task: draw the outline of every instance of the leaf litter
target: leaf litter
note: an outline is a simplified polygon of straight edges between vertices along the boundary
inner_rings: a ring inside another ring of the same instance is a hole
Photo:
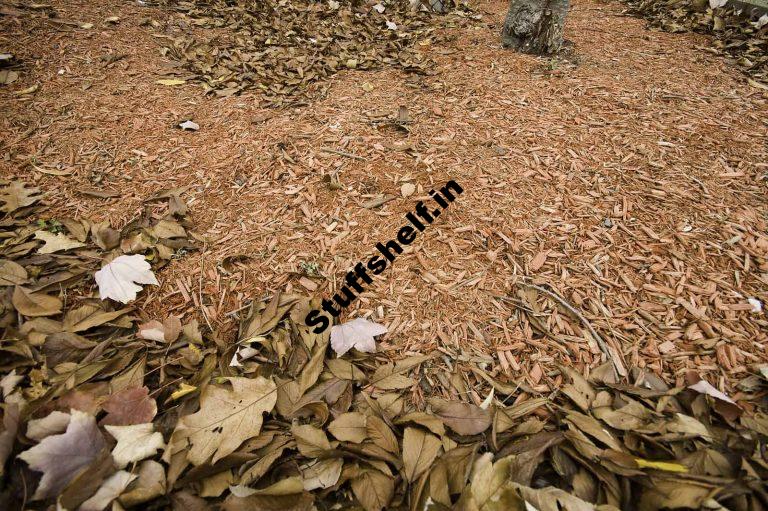
[[[646,18],[651,26],[676,33],[690,31],[702,33],[712,37],[710,50],[731,57],[742,71],[751,77],[750,84],[758,88],[768,88],[768,14],[758,9],[750,9],[750,4],[741,4],[717,0],[695,0],[691,1],[673,0],[623,0],[630,6],[630,12]]]
[[[381,4],[372,5],[349,1],[337,2],[320,2],[304,0],[245,2],[213,1],[209,2],[171,1],[166,5],[181,15],[181,23],[194,29],[172,39],[164,51],[192,74],[189,78],[201,82],[205,90],[220,96],[228,96],[248,90],[262,90],[265,102],[274,106],[294,102],[296,98],[312,93],[313,86],[344,70],[368,70],[391,66],[412,73],[425,74],[431,71],[434,62],[420,49],[440,42],[442,35],[438,29],[449,20],[464,22],[468,17],[439,17],[430,12],[412,8],[410,2],[399,0],[387,1],[386,14]],[[164,79],[157,82],[169,85],[184,81]],[[467,6],[456,4],[463,11],[468,11]]]
[[[413,355],[394,361],[369,346],[386,329],[362,319],[334,327],[343,356],[334,356],[334,329],[317,334],[303,322],[308,311],[319,307],[318,299],[277,292],[270,300],[253,302],[245,313],[237,338],[229,340],[172,318],[149,326],[164,335],[145,335],[127,309],[111,310],[111,303],[89,298],[84,287],[97,268],[92,259],[115,257],[88,239],[68,255],[52,253],[29,258],[40,246],[32,218],[41,211],[36,201],[23,201],[5,215],[2,253],[21,269],[10,273],[62,306],[39,316],[18,309],[7,296],[19,285],[5,281],[3,416],[0,451],[7,465],[5,503],[22,500],[22,479],[31,491],[31,502],[58,503],[64,509],[166,508],[194,502],[195,509],[310,509],[357,506],[369,511],[385,509],[573,509],[586,510],[686,508],[697,509],[760,509],[768,470],[763,449],[768,436],[766,370],[748,375],[739,385],[743,392],[730,398],[692,372],[686,374],[687,386],[670,387],[654,374],[633,366],[624,379],[610,359],[585,376],[567,365],[558,367],[564,385],[546,397],[535,397],[476,368],[473,392],[488,396],[480,406],[467,395],[468,375],[440,354]],[[83,296],[63,303],[52,287],[39,286],[44,274],[82,263],[84,271],[66,285]],[[148,218],[142,229],[168,236],[190,230],[165,224],[173,219]],[[122,230],[116,252],[136,251],[131,229]],[[152,260],[165,251],[149,242],[137,256]],[[536,310],[533,286],[519,295],[526,310]],[[228,361],[245,346],[254,352],[233,367]],[[421,392],[422,381],[437,381],[427,397]],[[31,264],[42,264],[45,272],[33,272]],[[27,291],[31,304],[40,301]],[[76,255],[88,253],[84,263]]]
[[[611,338],[603,351],[587,327],[560,302],[537,289],[514,284],[511,299],[515,300],[515,320],[506,325],[515,323],[521,328],[511,333],[515,340],[522,339],[525,347],[499,346],[499,364],[503,359],[513,371],[490,370],[488,360],[497,365],[495,359],[474,355],[472,351],[454,351],[448,347],[458,339],[452,332],[448,333],[448,341],[439,346],[439,358],[420,363],[421,365],[399,364],[380,353],[370,363],[377,368],[366,366],[365,359],[353,352],[338,360],[326,355],[324,373],[345,376],[354,382],[353,395],[359,398],[365,377],[378,380],[374,395],[382,411],[381,419],[392,434],[386,433],[374,416],[359,411],[357,405],[349,408],[343,413],[364,413],[366,427],[371,427],[371,438],[374,436],[387,447],[381,448],[400,457],[406,428],[417,429],[441,439],[449,438],[471,449],[455,449],[448,443],[450,456],[445,461],[438,461],[447,454],[445,445],[433,463],[435,475],[422,483],[430,488],[430,507],[439,507],[446,500],[440,496],[431,497],[433,487],[437,493],[441,487],[448,486],[449,498],[458,507],[463,490],[457,489],[471,480],[472,499],[476,503],[490,493],[484,490],[488,480],[503,480],[518,467],[505,458],[527,452],[511,448],[501,451],[502,446],[479,441],[474,444],[459,438],[456,431],[446,423],[456,414],[444,414],[435,419],[432,403],[423,399],[424,396],[434,397],[442,393],[445,399],[467,404],[478,404],[493,388],[498,390],[488,407],[495,422],[510,426],[500,435],[502,443],[514,440],[537,439],[541,446],[551,441],[544,434],[558,431],[554,425],[561,424],[561,429],[579,427],[590,440],[590,431],[597,435],[592,442],[605,451],[609,441],[613,449],[617,447],[609,437],[604,436],[588,420],[574,416],[573,421],[564,422],[563,415],[556,415],[554,419],[546,413],[552,404],[579,411],[589,418],[590,415],[615,436],[614,428],[632,426],[642,428],[649,409],[651,419],[657,418],[653,413],[662,410],[662,418],[673,423],[668,430],[674,432],[688,428],[690,437],[674,443],[658,436],[618,435],[635,447],[639,441],[644,445],[649,455],[647,458],[635,458],[639,469],[653,475],[652,471],[670,471],[683,481],[691,481],[690,470],[681,472],[681,466],[688,468],[678,451],[686,453],[697,449],[705,453],[695,460],[701,468],[696,474],[716,474],[717,467],[736,467],[742,458],[748,459],[744,472],[750,482],[764,478],[765,472],[759,469],[753,474],[753,465],[764,465],[764,458],[759,457],[764,442],[764,423],[754,419],[764,417],[764,371],[750,363],[760,359],[750,356],[759,353],[763,335],[758,330],[765,323],[761,316],[747,316],[740,296],[732,295],[733,286],[722,284],[724,277],[713,276],[713,282],[699,281],[701,275],[695,270],[689,277],[688,270],[704,259],[689,258],[671,254],[669,246],[680,247],[680,244],[669,242],[666,232],[659,232],[659,224],[650,224],[657,232],[645,228],[645,234],[632,224],[635,216],[642,221],[644,214],[636,209],[630,214],[626,204],[620,205],[627,195],[599,190],[592,197],[573,196],[563,205],[582,213],[603,208],[603,199],[619,200],[610,206],[615,210],[623,208],[626,217],[621,222],[621,214],[613,217],[613,225],[629,231],[639,246],[623,245],[615,230],[611,232],[618,242],[602,255],[606,258],[596,257],[586,263],[597,276],[601,286],[615,286],[620,278],[632,281],[641,288],[632,294],[639,298],[626,300],[628,308],[637,306],[647,324],[633,317],[626,318],[623,309],[611,301],[624,299],[619,292],[612,292],[606,287],[595,286],[593,282],[586,283],[576,267],[563,261],[576,261],[584,252],[567,247],[561,251],[535,245],[530,232],[499,231],[511,241],[504,241],[515,247],[514,263],[524,266],[538,257],[541,260],[539,271],[555,274],[544,279],[556,282],[562,274],[562,281],[554,285],[568,292],[569,303],[589,311],[589,317],[599,331],[618,330],[617,338],[629,341],[615,359],[625,358],[625,366],[630,367],[627,381],[633,385],[616,389],[603,382],[604,374],[617,369],[596,365],[600,358],[612,356]],[[306,463],[295,452],[306,445],[299,443],[300,427],[324,434],[327,447],[317,438],[320,448],[333,449],[337,441],[355,445],[351,440],[341,440],[328,428],[341,414],[335,409],[325,422],[320,419],[300,418],[297,425],[291,424],[291,433],[296,438],[296,448],[284,437],[266,446],[258,447],[269,439],[271,443],[276,437],[262,437],[263,432],[270,433],[274,418],[283,418],[273,412],[268,418],[255,442],[248,474],[238,475],[238,459],[232,460],[234,467],[220,464],[228,461],[226,457],[213,466],[185,467],[180,477],[189,477],[189,480],[171,477],[171,463],[167,463],[160,456],[138,462],[131,470],[141,476],[130,484],[115,506],[141,505],[135,502],[149,502],[142,494],[156,500],[146,506],[169,507],[172,504],[184,503],[186,507],[216,505],[229,498],[229,494],[252,498],[245,503],[254,506],[270,503],[284,504],[297,493],[298,471],[305,483],[304,490],[313,494],[321,507],[324,501],[323,491],[306,489],[317,484],[317,488],[331,483],[331,498],[337,497],[344,504],[354,500],[392,508],[403,507],[403,498],[410,495],[396,463],[372,456],[357,463],[363,467],[354,479],[344,478],[349,461],[362,458],[356,453],[345,457],[314,462],[325,454],[308,454]],[[211,347],[216,355],[213,357],[220,365],[226,365],[230,351],[225,358],[220,343],[223,340],[207,333],[199,339],[196,335],[183,334],[178,343],[167,344],[164,332],[162,338],[137,341],[131,328],[126,331],[129,333],[128,342],[141,343],[142,348],[151,345],[146,362],[141,356],[145,353],[136,354],[127,367],[122,367],[122,358],[103,370],[89,366],[93,360],[86,347],[90,344],[71,336],[64,351],[61,333],[32,328],[24,334],[34,355],[46,358],[36,358],[26,364],[17,364],[19,351],[13,345],[9,351],[12,363],[19,369],[4,378],[4,393],[11,397],[19,391],[33,397],[51,374],[60,381],[62,373],[50,370],[50,367],[66,370],[67,359],[83,360],[87,369],[77,373],[72,387],[52,399],[53,405],[69,411],[80,407],[99,418],[106,414],[102,403],[106,391],[110,396],[127,384],[136,385],[142,376],[141,384],[146,384],[150,400],[160,409],[156,420],[158,431],[162,431],[166,441],[177,424],[177,417],[196,413],[200,395],[208,385],[218,385],[230,391],[231,385],[227,381],[218,381],[221,376],[245,376],[268,355],[279,361],[280,357],[295,357],[295,352],[268,351],[261,346],[272,339],[273,335],[293,337],[283,328],[270,330],[271,320],[255,323],[264,327],[260,333],[255,333],[261,326],[252,330],[236,344],[238,352],[245,347],[258,353],[241,361],[242,367],[227,371],[218,368],[209,374],[210,353],[203,348]],[[558,489],[538,487],[549,484],[564,472],[563,480],[553,484],[582,500],[607,502],[601,494],[603,485],[628,485],[623,495],[629,495],[620,508],[630,508],[640,501],[632,499],[651,484],[668,495],[685,490],[685,485],[672,487],[664,481],[639,474],[629,475],[604,461],[607,472],[586,468],[587,474],[598,478],[597,491],[580,492],[584,475],[577,471],[572,478],[568,469],[573,468],[561,454],[558,445],[546,447],[543,457],[548,464],[540,470],[566,466],[559,471],[536,475],[526,489],[518,482],[507,484],[507,493],[488,496],[487,507],[496,502],[501,508],[527,507],[536,505],[539,509],[546,509],[558,502],[562,508],[583,508],[584,506]],[[709,423],[705,414],[699,419],[699,403],[683,403],[684,408],[678,409],[675,400],[695,395],[695,388],[671,396],[655,396],[648,391],[655,387],[654,373],[677,382],[678,387],[696,385],[696,376],[686,381],[686,368],[702,366],[708,377],[720,389],[728,388],[728,394],[744,409],[742,411],[725,408],[710,396],[703,396],[705,404],[714,410],[714,417]],[[728,217],[726,225],[706,235],[728,233],[739,241],[724,242],[716,249],[736,262],[735,268],[764,268],[764,239],[748,216]],[[109,456],[100,456],[89,467],[90,484],[72,482],[61,498],[65,508],[76,509],[82,499],[74,494],[87,494],[82,497],[89,501],[94,495],[91,485],[99,488],[103,481],[110,480],[110,484],[105,484],[95,505],[119,490],[125,475],[119,472],[109,475],[115,468]],[[122,318],[128,313],[107,320],[101,326],[87,327],[88,318],[106,318],[106,314],[117,314],[120,310],[111,310],[116,303],[95,304],[61,322],[68,325],[79,325],[74,332],[86,338],[86,341],[99,341],[103,339],[110,342],[106,346],[123,348],[122,340],[113,345],[115,336],[104,335],[107,332],[125,333],[126,329],[115,324],[124,322]],[[759,439],[752,457],[743,455],[748,449],[737,449],[733,458],[726,447],[729,442],[715,439],[713,453],[705,439],[710,437],[710,428],[736,429],[743,441],[747,437]],[[9,413],[3,413],[4,432],[0,436],[1,453],[8,445],[7,439],[16,438],[7,448],[22,452],[35,443],[24,438],[24,419],[15,421],[16,413],[8,407]],[[752,490],[720,485],[727,490],[703,501],[702,508],[717,508],[716,501],[736,510],[754,503]],[[654,189],[632,186],[631,193],[659,193],[660,188],[673,195],[680,182],[668,180],[671,174],[655,171],[647,175],[642,169],[635,172],[615,172],[621,179],[658,179],[653,185]],[[548,168],[536,170],[544,175],[561,176],[553,169],[551,157],[554,155],[556,162],[561,156],[555,149],[532,148],[533,144],[521,144],[521,151],[538,165],[542,163]],[[565,369],[558,368],[552,363],[552,354],[561,355],[566,350],[567,357],[579,361],[574,363],[588,371],[583,375],[590,386],[576,380]],[[598,417],[595,400],[603,391],[622,399],[633,399],[629,407],[612,404],[608,410],[621,413]],[[39,292],[34,284],[38,274],[26,262],[17,263],[23,272],[13,271],[7,277],[10,279],[24,279],[20,284],[30,289],[30,292]],[[13,472],[25,463],[10,459],[18,464],[8,467],[9,477],[15,477],[11,487],[21,488],[30,483],[30,495],[40,473],[25,471],[23,480]],[[120,245],[119,233],[95,227],[98,247],[109,246],[111,250]],[[454,286],[474,299],[478,297],[468,288],[477,282],[477,276],[460,274]],[[650,266],[649,272],[665,276],[651,281],[638,280],[629,267],[636,266],[643,271]],[[551,114],[548,119],[546,109],[535,106],[535,115],[555,131],[563,128],[562,123],[553,126]],[[567,216],[553,218],[564,231],[563,238],[574,238]],[[482,327],[476,317],[466,318],[461,324],[465,334]],[[481,227],[477,235],[484,247],[493,246],[491,231]],[[631,146],[624,142],[605,144],[624,158]],[[348,149],[369,159],[377,157],[352,141]],[[740,162],[733,170],[723,162],[723,178],[745,169]],[[457,239],[458,252],[472,251],[466,240]],[[630,262],[616,267],[607,263],[607,256]],[[290,465],[295,460],[301,463],[296,470],[285,469],[283,459]],[[513,491],[527,499],[528,505],[521,506],[517,497],[508,494]],[[598,303],[587,288],[598,289],[602,299]],[[685,267],[686,275],[681,277],[667,272]],[[602,459],[589,450],[591,464],[597,464]],[[83,383],[78,383],[90,371],[101,371]],[[721,106],[714,96],[702,95],[706,101]],[[489,115],[481,104],[472,114]],[[665,208],[678,206],[667,197],[662,205]],[[342,461],[341,475],[334,482],[338,461]],[[62,294],[62,311],[66,314],[70,309]],[[109,443],[112,438],[103,427],[100,432]],[[709,188],[712,189],[712,180],[699,175]],[[308,383],[306,381],[285,387],[302,388]],[[308,498],[296,499],[297,505],[307,505]],[[557,388],[568,397],[549,394]],[[587,448],[589,446],[579,435],[576,441]],[[537,105],[536,97],[527,97],[530,105]],[[81,239],[72,231],[63,231],[74,239]],[[661,505],[647,500],[645,505],[651,508]],[[102,360],[115,359],[111,350]],[[696,245],[681,245],[693,253]],[[450,477],[458,467],[458,481]],[[383,88],[380,82],[374,82],[378,93]],[[144,243],[141,238],[131,241],[139,246]],[[651,372],[630,369],[637,365]],[[610,314],[610,319],[600,320],[601,314]],[[195,372],[205,373],[203,379],[196,378]],[[51,287],[45,292],[52,294],[59,288]],[[585,162],[574,156],[574,162],[579,165]],[[649,207],[647,202],[639,201],[639,207]],[[278,322],[292,324],[285,316]],[[48,408],[38,412],[45,419]],[[414,453],[409,452],[409,465],[413,462]],[[744,184],[728,180],[728,186]],[[471,450],[479,443],[479,455]],[[675,96],[665,96],[665,101],[676,100]],[[690,485],[693,491],[700,491],[697,484]],[[352,176],[346,175],[345,183],[352,182]],[[659,285],[665,281],[672,291]],[[256,306],[263,312],[268,304]],[[509,126],[499,119],[500,125],[506,129]],[[747,342],[755,342],[751,352]],[[353,367],[342,363],[351,359]],[[523,405],[514,408],[500,404]],[[36,319],[25,318],[25,325]],[[201,471],[210,470],[214,472],[211,476]],[[242,454],[239,448],[231,456]],[[482,97],[482,90],[472,92]],[[468,287],[460,287],[463,279]],[[109,312],[105,313],[101,306],[109,308]],[[674,507],[675,503],[666,503],[667,507]],[[470,263],[467,258],[458,264]],[[27,342],[18,343],[26,349]],[[751,499],[746,505],[739,501]],[[43,317],[44,321],[58,316]],[[154,267],[157,261],[149,257]],[[93,349],[98,354],[103,347]],[[467,457],[471,463],[461,463]],[[460,474],[470,473],[470,479]],[[440,108],[449,109],[444,102]],[[329,376],[321,374],[320,381]],[[512,156],[518,148],[512,147]],[[429,450],[423,456],[429,459]],[[520,183],[523,190],[527,182]],[[636,148],[642,153],[645,147]],[[475,335],[480,339],[484,332]],[[190,473],[199,467],[200,472]],[[658,212],[653,208],[648,214]],[[605,90],[605,98],[611,91]],[[700,230],[700,224],[692,223]],[[165,322],[162,316],[157,322]],[[391,424],[385,418],[392,417]],[[368,84],[370,91],[375,86]],[[310,386],[308,392],[316,390]]]

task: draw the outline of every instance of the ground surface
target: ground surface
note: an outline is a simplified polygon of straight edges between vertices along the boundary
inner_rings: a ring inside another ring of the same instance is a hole
[[[442,349],[492,357],[494,372],[522,378],[535,390],[546,391],[558,384],[547,373],[566,358],[586,372],[604,357],[575,318],[552,308],[541,312],[546,338],[500,296],[515,296],[517,280],[547,284],[583,313],[626,367],[649,366],[673,381],[694,368],[730,392],[729,377],[743,376],[748,366],[766,360],[766,315],[750,311],[749,297],[768,303],[768,259],[766,180],[768,169],[768,97],[720,58],[703,51],[701,36],[647,31],[642,20],[622,16],[621,4],[576,0],[565,29],[578,61],[576,67],[501,50],[499,36],[505,3],[481,2],[482,22],[456,29],[454,41],[425,50],[438,62],[437,74],[415,79],[399,71],[345,72],[332,78],[327,94],[295,109],[261,109],[256,93],[224,98],[206,97],[196,85],[158,86],[172,62],[161,55],[159,33],[178,33],[170,12],[126,2],[56,1],[51,2],[60,18],[95,24],[89,31],[24,16],[0,16],[0,52],[10,52],[25,63],[18,81],[0,89],[0,177],[20,177],[50,191],[51,215],[82,216],[122,226],[138,213],[145,199],[163,188],[190,187],[186,195],[198,233],[209,240],[204,250],[166,266],[143,312],[149,317],[195,314],[195,302],[204,303],[202,322],[224,330],[236,327],[236,311],[249,301],[298,284],[309,262],[319,265],[316,293],[330,296],[351,264],[368,258],[376,242],[394,238],[404,216],[428,190],[454,178],[466,191],[344,316],[369,315],[391,329],[380,346],[394,355]],[[409,134],[370,123],[377,113],[395,116],[399,105],[407,106],[412,121]],[[361,204],[383,193],[399,196],[379,209],[365,209]],[[81,194],[84,188],[114,189],[120,196],[106,199]],[[189,117],[201,126],[198,132],[183,132],[174,126]],[[226,271],[216,269],[230,256],[249,256]],[[332,191],[323,177],[335,173],[344,188]],[[418,185],[413,197],[400,198],[402,183]],[[160,21],[166,30],[140,24],[147,17]],[[57,177],[34,169],[61,169],[69,174]],[[37,83],[40,89],[32,94],[13,94]],[[357,155],[359,159],[324,151],[324,147]],[[103,24],[112,15],[121,18],[118,24]]]

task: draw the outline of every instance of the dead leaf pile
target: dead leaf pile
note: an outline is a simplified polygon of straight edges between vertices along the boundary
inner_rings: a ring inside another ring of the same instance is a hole
[[[451,357],[444,351],[392,360],[371,347],[373,337],[385,333],[379,326],[358,319],[319,334],[304,323],[308,312],[321,309],[317,299],[277,293],[269,302],[252,302],[235,339],[223,339],[217,332],[201,333],[194,321],[185,325],[176,317],[138,324],[127,309],[112,310],[104,300],[65,300],[52,288],[38,288],[53,259],[77,260],[88,249],[98,261],[105,256],[63,219],[61,233],[86,245],[40,255],[33,252],[46,244],[34,235],[39,190],[21,185],[3,187],[7,211],[3,223],[3,308],[0,453],[4,466],[0,509],[54,506],[66,510],[141,509],[303,510],[340,508],[434,510],[551,510],[762,509],[766,498],[768,422],[768,367],[739,381],[739,394],[729,395],[690,372],[685,386],[670,389],[657,375],[633,367],[623,379],[607,344],[607,362],[584,375],[573,367],[559,366],[555,372],[561,384],[550,396],[539,396],[523,382],[499,381],[471,357]],[[162,259],[165,243],[185,241],[188,227],[168,215],[145,215],[144,228],[115,234],[113,250]],[[537,317],[537,297],[522,292],[517,299],[532,321]],[[17,248],[30,242],[27,253]]]
[[[106,463],[112,464],[93,414],[102,409],[108,412],[102,422],[116,428],[132,426],[139,420],[145,424],[140,432],[130,431],[130,438],[143,434],[141,446],[124,440],[115,459],[126,464],[152,447],[163,446],[162,435],[147,432],[156,413],[155,403],[141,383],[147,352],[156,344],[135,339],[136,321],[129,308],[115,308],[109,296],[96,294],[94,276],[122,258],[139,258],[148,273],[195,246],[189,239],[183,215],[185,208],[176,191],[161,197],[169,200],[168,207],[148,205],[144,214],[118,231],[105,222],[97,223],[72,218],[46,219],[39,189],[17,181],[0,181],[0,311],[2,360],[0,384],[3,396],[3,427],[0,436],[0,461],[4,464],[13,452],[33,440],[41,443],[20,456],[33,471],[43,474],[33,498],[38,499],[67,495],[68,483],[84,484],[93,492],[66,501],[81,503],[98,489]],[[18,471],[9,474],[7,499],[13,500],[22,478],[31,476]],[[19,425],[26,424],[28,441],[18,442]],[[79,473],[88,466],[98,471],[80,473],[91,482],[77,478]],[[115,428],[111,436],[120,441],[121,430]],[[167,344],[158,345],[154,349],[169,352]],[[97,508],[96,502],[80,509]]]
[[[426,73],[432,64],[424,51],[439,39],[436,30],[441,21],[430,13],[412,10],[410,4],[404,1],[385,2],[374,5],[345,1],[316,2],[304,0],[249,2],[228,2],[217,0],[212,2],[172,2],[170,6],[182,14],[181,25],[194,27],[194,31],[185,30],[183,35],[175,38],[165,50],[205,85],[205,90],[224,97],[250,89],[262,89],[266,102],[279,104],[308,92],[308,87],[343,70],[367,70],[393,66],[409,72]]]
[[[706,34],[713,37],[712,46],[713,51],[730,56],[735,60],[738,66],[758,83],[768,85],[768,14],[749,16],[749,5],[739,6],[719,0],[695,0],[625,0],[630,6],[630,12],[649,20],[651,26],[675,33],[690,31]]]

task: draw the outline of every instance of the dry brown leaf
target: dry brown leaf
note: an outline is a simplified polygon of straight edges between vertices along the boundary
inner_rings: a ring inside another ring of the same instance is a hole
[[[17,311],[23,315],[31,317],[51,316],[61,312],[62,301],[56,297],[40,293],[34,293],[27,289],[20,286],[16,286],[13,293],[12,302]]]
[[[200,411],[182,418],[176,431],[189,440],[191,445],[186,458],[195,465],[200,465],[210,460],[214,463],[225,456],[233,452],[245,441],[259,434],[263,421],[263,413],[269,412],[274,408],[277,398],[276,387],[273,382],[262,377],[251,378],[227,377],[232,389],[210,384],[200,398]]]
[[[361,413],[357,412],[343,413],[328,425],[328,430],[336,438],[341,441],[346,441],[356,443],[362,442],[366,439],[368,434],[367,425],[367,417]]]
[[[444,424],[460,435],[475,435],[484,432],[491,424],[491,414],[486,410],[472,404],[453,401],[448,401],[436,398],[428,400],[434,413],[442,420]]]
[[[379,511],[386,508],[389,504],[394,494],[394,479],[376,470],[365,470],[350,483],[355,496],[366,511]]]
[[[404,475],[407,481],[413,483],[423,473],[430,467],[437,456],[442,445],[439,438],[418,428],[408,427],[405,430],[403,440],[403,451],[402,456],[404,468]]]
[[[100,424],[105,425],[126,425],[141,424],[151,422],[157,412],[157,408],[155,400],[149,394],[149,389],[146,387],[132,387],[120,391],[110,395],[103,405],[103,409],[109,413],[101,420]]]

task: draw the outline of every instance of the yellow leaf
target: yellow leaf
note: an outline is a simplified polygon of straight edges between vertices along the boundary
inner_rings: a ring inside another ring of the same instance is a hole
[[[155,83],[162,85],[171,86],[181,85],[186,83],[186,81],[185,80],[173,79],[160,79],[162,80],[157,80]]]
[[[635,458],[636,464],[637,462],[639,468],[651,468],[665,471],[674,472],[688,472],[688,468],[683,465],[675,463],[651,461],[639,458]]]
[[[170,399],[172,400],[176,400],[188,394],[197,390],[197,387],[184,383],[180,383],[179,390],[171,394]]]

